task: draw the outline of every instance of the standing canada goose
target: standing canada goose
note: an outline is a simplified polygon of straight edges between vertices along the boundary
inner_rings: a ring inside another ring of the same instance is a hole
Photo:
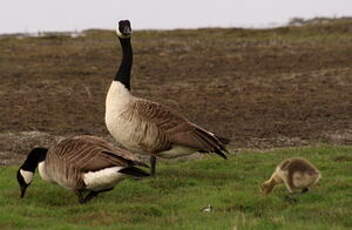
[[[319,170],[311,163],[307,160],[303,158],[290,158],[281,162],[276,168],[270,179],[266,181],[261,185],[261,189],[264,194],[269,194],[273,189],[275,185],[283,183],[286,185],[288,192],[292,193],[296,190],[300,190],[304,193],[308,191],[310,187],[317,183],[321,177]]]
[[[219,137],[189,121],[182,116],[174,112],[166,106],[147,100],[133,96],[130,91],[130,79],[133,57],[131,42],[131,36],[132,32],[129,20],[123,20],[118,23],[116,31],[119,38],[122,49],[122,58],[120,66],[112,83],[108,91],[106,99],[106,107],[105,120],[107,128],[113,137],[126,148],[136,153],[151,155],[151,174],[155,174],[156,157],[171,158],[187,155],[197,152],[213,152],[226,159],[225,153],[229,153],[224,146],[230,141]]]
[[[138,165],[148,167],[143,163],[136,160],[132,153],[124,149],[113,147],[103,139],[93,136],[84,135],[64,139],[57,144],[48,149],[46,148],[36,148],[32,149],[24,163],[19,169],[17,173],[17,180],[20,186],[21,194],[21,198],[24,197],[27,187],[31,184],[33,176],[37,167],[40,175],[42,179],[48,182],[56,183],[74,192],[78,197],[80,203],[85,203],[102,192],[109,191],[113,189],[116,184],[128,176],[141,177],[148,176],[149,174],[134,166]],[[83,196],[85,192],[89,193],[84,197]]]

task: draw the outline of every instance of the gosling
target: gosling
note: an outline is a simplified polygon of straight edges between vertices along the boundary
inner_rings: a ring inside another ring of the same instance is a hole
[[[270,179],[261,184],[261,191],[266,195],[272,192],[274,186],[279,184],[284,183],[289,193],[293,193],[297,191],[301,191],[303,193],[309,191],[309,188],[318,182],[321,177],[321,174],[317,168],[311,163],[307,160],[303,158],[290,158],[281,162],[276,168]]]

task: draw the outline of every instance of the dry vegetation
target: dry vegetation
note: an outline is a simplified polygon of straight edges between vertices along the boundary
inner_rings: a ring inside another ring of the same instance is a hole
[[[352,20],[344,19],[318,25],[310,25],[263,30],[235,29],[211,29],[164,31],[136,31],[133,40],[135,58],[133,72],[133,93],[169,105],[185,114],[191,120],[224,136],[231,137],[233,148],[261,148],[303,145],[325,142],[343,144],[350,144],[352,139]],[[112,31],[89,30],[84,32],[84,36],[74,38],[64,35],[51,35],[35,38],[25,38],[10,36],[0,38],[0,158],[4,164],[15,163],[18,158],[15,154],[22,154],[34,145],[46,144],[59,136],[87,133],[102,136],[109,136],[104,124],[104,105],[106,92],[118,66],[121,56],[120,45]]]

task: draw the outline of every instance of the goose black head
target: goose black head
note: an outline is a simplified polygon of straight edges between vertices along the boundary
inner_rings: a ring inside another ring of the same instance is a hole
[[[17,172],[17,180],[19,184],[21,193],[20,197],[23,198],[25,194],[27,188],[31,183],[33,179],[33,176],[37,167],[39,163],[45,160],[48,149],[39,147],[40,148],[36,148],[32,149],[30,153],[28,154],[27,158]]]
[[[118,23],[116,30],[117,35],[118,37],[123,39],[127,38],[131,38],[130,37],[132,33],[131,25],[129,20],[120,20]]]

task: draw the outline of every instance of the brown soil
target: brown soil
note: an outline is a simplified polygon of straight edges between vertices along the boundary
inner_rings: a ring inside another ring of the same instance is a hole
[[[166,104],[181,112],[192,121],[222,136],[231,138],[233,148],[262,148],[304,145],[317,143],[352,144],[352,22],[342,20],[322,25],[309,25],[301,27],[289,27],[267,30],[217,29],[163,31],[140,31],[134,33],[133,43],[135,55],[132,86],[133,94]],[[110,138],[104,124],[104,107],[106,93],[110,83],[113,78],[121,57],[120,45],[112,31],[91,30],[85,32],[85,36],[74,38],[63,35],[48,35],[38,38],[20,38],[13,36],[0,38],[0,161],[4,164],[14,164],[32,147],[38,145],[47,145],[62,136],[87,133]]]

